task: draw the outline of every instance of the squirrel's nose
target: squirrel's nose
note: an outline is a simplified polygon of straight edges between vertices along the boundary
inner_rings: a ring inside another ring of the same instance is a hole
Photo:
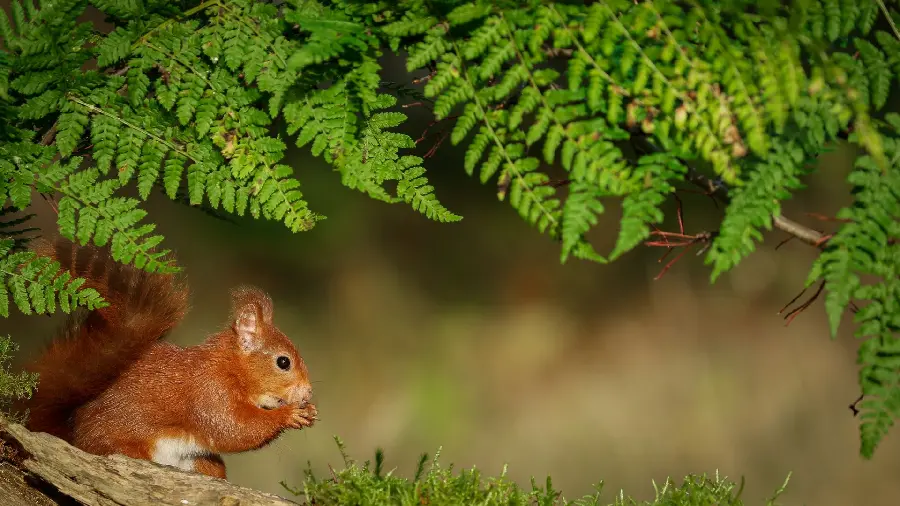
[[[308,385],[302,385],[295,387],[294,392],[294,402],[298,403],[301,407],[305,407],[310,401],[312,397],[312,390],[311,386],[307,384]]]

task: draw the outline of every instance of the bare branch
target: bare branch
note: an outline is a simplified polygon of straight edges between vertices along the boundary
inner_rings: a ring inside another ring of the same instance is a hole
[[[832,236],[827,235],[798,223],[782,215],[773,216],[773,221],[776,228],[785,232],[810,245],[819,248]]]
[[[793,220],[782,215],[775,215],[773,218],[773,225],[778,229],[805,243],[815,247],[820,248],[824,245],[831,236],[800,224]],[[686,180],[705,191],[706,194],[726,204],[730,201],[727,188],[723,183],[712,180],[700,173],[695,169],[689,167]]]

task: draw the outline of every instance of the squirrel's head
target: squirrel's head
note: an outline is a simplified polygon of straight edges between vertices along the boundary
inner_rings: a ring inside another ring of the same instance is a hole
[[[266,409],[273,409],[285,404],[296,404],[305,405],[310,402],[312,390],[306,365],[292,342],[273,323],[273,309],[271,299],[262,291],[253,287],[243,286],[232,290],[232,327],[239,359],[246,373],[244,380],[255,403]]]

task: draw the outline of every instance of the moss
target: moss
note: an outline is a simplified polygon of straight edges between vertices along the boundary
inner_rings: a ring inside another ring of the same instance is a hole
[[[428,464],[428,454],[421,455],[414,478],[408,479],[395,475],[392,471],[384,472],[384,453],[376,449],[374,463],[368,460],[360,464],[349,457],[342,441],[336,437],[336,441],[343,458],[344,468],[340,470],[331,469],[331,476],[324,479],[317,477],[310,468],[306,472],[306,479],[301,487],[293,488],[282,482],[287,490],[297,496],[303,496],[307,504],[320,506],[333,505],[417,505],[440,506],[477,504],[486,506],[497,505],[573,505],[582,506],[608,504],[619,506],[741,506],[745,504],[740,498],[743,487],[743,479],[739,485],[718,474],[688,475],[679,483],[669,478],[661,487],[654,483],[655,497],[648,501],[638,501],[620,492],[609,502],[601,498],[603,483],[596,485],[594,494],[571,500],[565,498],[560,491],[554,489],[549,475],[542,486],[532,479],[530,489],[522,488],[508,478],[505,466],[499,476],[487,476],[474,468],[454,472],[452,464],[445,467],[439,464],[440,449]],[[767,502],[767,506],[774,506],[776,498],[782,494],[788,482],[789,477]]]

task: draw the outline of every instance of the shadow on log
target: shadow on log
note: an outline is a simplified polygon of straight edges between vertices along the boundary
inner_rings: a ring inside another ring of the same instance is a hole
[[[234,485],[223,480],[122,456],[102,457],[86,453],[57,438],[44,433],[32,433],[19,424],[10,423],[0,415],[0,506],[34,506],[75,505],[120,506],[169,505],[186,506],[195,505],[248,506],[252,505],[293,506],[298,504],[278,496]]]

